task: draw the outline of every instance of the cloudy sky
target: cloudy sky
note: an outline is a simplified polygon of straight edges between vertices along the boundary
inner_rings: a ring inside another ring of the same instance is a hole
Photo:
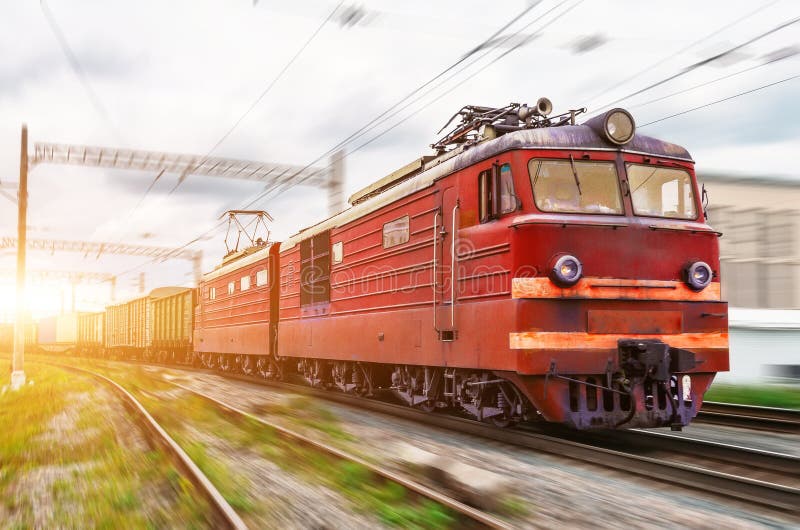
[[[108,146],[204,155],[213,148],[213,155],[303,166],[309,164],[513,21],[488,48],[477,51],[415,96],[410,105],[346,147],[347,194],[424,154],[446,120],[464,104],[499,106],[549,96],[558,111],[587,106],[590,112],[685,70],[684,74],[617,104],[630,109],[640,125],[773,83],[772,87],[642,127],[641,132],[687,146],[701,171],[800,176],[791,163],[800,147],[800,79],[782,81],[800,73],[800,22],[758,37],[800,16],[797,2],[676,1],[656,4],[633,1],[560,0],[488,2],[461,0],[343,3],[332,0],[278,2],[274,0],[86,1],[50,0],[46,2],[5,2],[0,10],[0,182],[13,182],[18,177],[20,125],[27,122],[31,141]],[[263,184],[192,176],[173,192],[178,175],[163,175],[148,194],[154,173],[43,165],[30,174],[29,237],[114,242],[179,247],[213,227],[225,208],[244,206],[263,189]],[[191,265],[180,261],[149,264],[137,257],[30,253],[29,268],[127,273],[118,281],[118,297],[135,294],[139,273],[145,271],[147,287],[191,281]],[[320,189],[300,186],[255,205],[274,215],[273,237],[279,239],[326,216],[326,196]],[[189,247],[204,251],[206,271],[224,254],[223,230]],[[0,236],[16,236],[16,206],[0,195]],[[105,302],[107,288],[80,288],[79,307],[99,307]],[[690,66],[755,38],[752,43],[700,67]],[[0,250],[0,272],[14,269],[14,253]],[[8,281],[0,278],[0,298],[10,296]],[[278,80],[250,112],[246,112],[277,76]],[[279,73],[308,41],[308,45],[280,77]],[[59,296],[39,305],[57,308]]]

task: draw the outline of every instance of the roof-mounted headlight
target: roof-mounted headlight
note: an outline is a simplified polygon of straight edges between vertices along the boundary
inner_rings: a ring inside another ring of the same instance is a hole
[[[628,143],[633,137],[635,133],[635,122],[631,114],[625,110],[620,108],[616,108],[610,110],[603,114],[588,120],[585,124],[603,136],[609,141],[616,144],[621,145]]]

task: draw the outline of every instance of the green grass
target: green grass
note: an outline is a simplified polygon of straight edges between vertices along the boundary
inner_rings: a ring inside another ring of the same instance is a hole
[[[107,366],[93,366],[95,370],[105,373],[134,393],[148,410],[176,440],[248,523],[249,515],[263,514],[268,509],[263,503],[268,502],[247,486],[245,478],[235,473],[209,454],[211,449],[191,437],[189,428],[214,434],[229,443],[233,450],[255,453],[275,463],[285,471],[310,484],[322,484],[343,495],[355,511],[376,516],[385,524],[402,528],[437,529],[454,527],[458,524],[452,512],[439,504],[420,497],[401,486],[373,475],[366,467],[341,460],[283,437],[273,429],[251,419],[232,418],[201,398],[188,394],[172,399],[163,399],[157,393],[163,391],[175,392],[176,388],[168,383],[157,381],[140,367],[119,368]],[[282,416],[299,425],[313,428],[339,441],[352,439],[341,427],[335,415],[315,401],[305,396],[292,397],[286,404],[268,405],[260,409],[261,414]]]
[[[103,387],[93,380],[28,360],[25,367],[28,384],[20,390],[0,395],[0,493],[10,520],[6,523],[29,529],[38,523],[29,496],[44,497],[52,516],[43,524],[60,527],[133,528],[207,527],[208,508],[191,488],[184,490],[171,487],[170,475],[176,472],[160,451],[143,451],[121,443],[126,434],[119,431],[124,427],[107,408],[104,399],[117,399],[111,394],[99,395],[96,390]],[[9,374],[9,361],[0,358],[0,373]],[[0,386],[8,383],[0,377]],[[159,494],[158,502],[152,497]]]
[[[721,383],[714,383],[705,395],[705,401],[712,401],[782,408],[800,409],[800,385],[795,387],[776,385],[740,385]]]

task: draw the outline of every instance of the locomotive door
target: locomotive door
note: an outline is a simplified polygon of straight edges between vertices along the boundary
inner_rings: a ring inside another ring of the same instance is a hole
[[[458,193],[456,188],[450,187],[445,189],[441,196],[439,220],[440,226],[437,239],[436,257],[440,264],[436,273],[435,285],[434,324],[439,340],[446,341],[452,341],[456,339],[455,320],[455,303],[458,291],[457,270],[458,208]]]

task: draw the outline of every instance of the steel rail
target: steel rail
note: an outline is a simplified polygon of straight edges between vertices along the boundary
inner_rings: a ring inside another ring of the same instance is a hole
[[[714,402],[704,402],[702,407],[695,421],[705,423],[760,430],[767,430],[777,432],[800,433],[800,410]]]
[[[655,458],[568,439],[561,435],[544,434],[517,429],[500,429],[475,421],[442,414],[431,414],[410,407],[369,399],[359,398],[339,392],[328,391],[302,385],[266,380],[260,377],[188,366],[159,364],[165,368],[208,373],[235,380],[287,390],[405,419],[420,423],[572,459],[648,478],[656,478],[660,481],[716,495],[756,504],[796,515],[800,514],[800,489],[788,486],[704,468],[694,465]],[[742,453],[739,457],[746,458],[751,453]],[[135,360],[135,364],[153,364]],[[735,450],[732,446],[727,448],[728,453]]]
[[[191,482],[207,500],[217,516],[222,526],[234,530],[244,530],[248,528],[245,523],[208,478],[180,446],[160,425],[139,401],[128,391],[110,378],[92,371],[74,366],[57,363],[46,363],[70,371],[90,376],[104,383],[120,396],[127,407],[137,415],[141,424],[150,435],[151,440],[157,442],[173,459]]]
[[[159,379],[209,402],[233,416],[249,420],[274,430],[284,438],[293,440],[333,456],[338,459],[354,463],[364,467],[373,474],[400,485],[417,494],[436,502],[473,521],[489,528],[498,529],[508,529],[512,528],[508,523],[488,513],[472,507],[410,479],[332,446],[313,439],[275,423],[268,421],[202,392],[169,380]]]
[[[651,478],[656,477],[660,481],[743,501],[794,514],[800,514],[800,489],[765,481],[718,471],[680,462],[670,461],[566,439],[562,436],[529,432],[517,429],[500,429],[475,421],[442,414],[432,414],[408,407],[369,399],[358,398],[338,392],[327,391],[300,385],[265,380],[257,377],[207,370],[207,372],[232,379],[279,388],[398,417],[433,426],[577,460],[631,474]],[[747,458],[752,453],[741,453],[740,458]],[[735,449],[728,447],[729,453]]]

